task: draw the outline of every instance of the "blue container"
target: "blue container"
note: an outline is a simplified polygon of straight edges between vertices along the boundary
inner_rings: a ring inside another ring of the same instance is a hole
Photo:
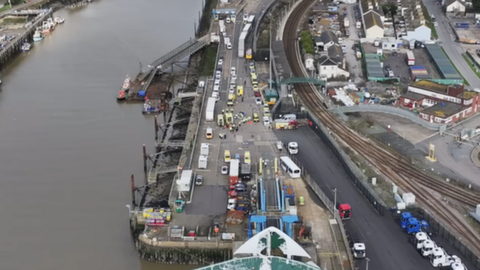
[[[143,97],[144,96],[146,95],[146,91],[139,91],[138,95]]]

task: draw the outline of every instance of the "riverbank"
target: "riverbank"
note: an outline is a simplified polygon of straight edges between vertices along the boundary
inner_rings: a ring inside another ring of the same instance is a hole
[[[23,51],[22,46],[26,43],[34,44],[32,43],[39,40],[33,38],[35,32],[39,27],[43,27],[43,23],[49,19],[53,20],[53,13],[61,8],[77,6],[81,3],[86,4],[83,0],[69,0],[65,1],[55,0],[40,0],[20,5],[12,6],[12,8],[5,10],[0,13],[0,19],[3,30],[2,32],[6,39],[2,44],[0,54],[0,70],[4,70],[9,63],[20,53]],[[29,14],[17,13],[13,13],[13,11],[22,11],[25,10],[30,10],[37,16],[32,16]],[[43,29],[42,31],[44,35],[51,34],[54,28],[54,26],[49,30]]]

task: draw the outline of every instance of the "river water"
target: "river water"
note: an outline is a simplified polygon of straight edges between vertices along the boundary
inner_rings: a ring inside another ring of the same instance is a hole
[[[117,104],[115,97],[126,75],[135,76],[139,69],[139,62],[147,64],[187,40],[193,33],[193,24],[202,5],[201,0],[99,0],[88,6],[74,10],[64,10],[56,13],[66,18],[65,24],[58,27],[53,34],[34,47],[32,51],[17,58],[1,76],[4,82],[0,96],[0,232],[0,259],[2,269],[69,270],[113,269],[117,270],[192,269],[184,266],[160,266],[140,261],[133,247],[129,233],[126,203],[130,201],[129,176],[133,173],[142,179],[142,143],[153,149],[154,136],[153,119],[141,115],[141,105]]]

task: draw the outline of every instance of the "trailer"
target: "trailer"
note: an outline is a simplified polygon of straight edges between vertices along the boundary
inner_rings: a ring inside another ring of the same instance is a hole
[[[211,97],[209,98],[208,98],[206,110],[206,121],[214,121],[214,115],[216,99],[217,98]]]
[[[230,162],[229,179],[229,183],[230,185],[234,185],[238,184],[239,180],[239,174],[240,160],[236,159],[231,159]]]
[[[248,34],[251,29],[252,25],[250,24],[246,24],[242,31],[242,33],[247,33]]]
[[[415,57],[412,51],[407,51],[407,63],[410,67],[411,66],[415,65]]]
[[[240,35],[238,49],[238,57],[244,57],[245,53],[245,41],[247,34],[248,33],[242,32]]]

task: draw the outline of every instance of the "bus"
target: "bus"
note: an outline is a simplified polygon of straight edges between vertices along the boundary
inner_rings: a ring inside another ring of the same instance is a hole
[[[246,54],[246,59],[248,60],[252,59],[252,49],[247,49]]]
[[[283,170],[288,173],[291,178],[300,178],[301,176],[301,171],[299,167],[287,156],[281,156],[280,159],[280,164]]]

